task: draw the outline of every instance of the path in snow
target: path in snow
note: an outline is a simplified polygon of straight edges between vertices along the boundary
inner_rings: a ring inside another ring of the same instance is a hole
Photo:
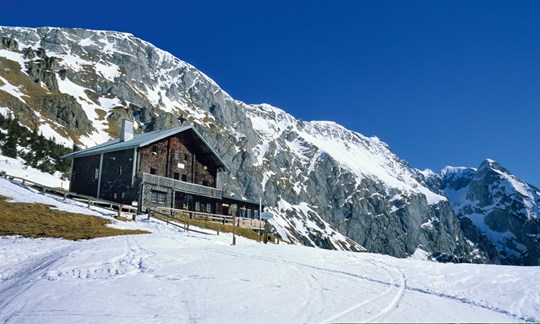
[[[69,244],[68,246],[53,250],[50,252],[40,254],[29,259],[17,265],[16,271],[3,278],[0,288],[0,309],[5,321],[9,321],[17,312],[21,310],[21,304],[14,302],[21,296],[21,300],[29,297],[24,295],[44,274],[49,268],[55,264],[67,254],[74,249],[74,244]]]

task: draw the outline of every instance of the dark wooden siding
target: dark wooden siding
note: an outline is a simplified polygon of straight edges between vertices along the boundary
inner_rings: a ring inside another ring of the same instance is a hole
[[[140,160],[138,170],[140,172],[153,173],[156,175],[181,180],[188,182],[216,188],[217,167],[198,146],[199,141],[195,140],[194,136],[191,132],[187,131],[154,143],[140,149]]]
[[[70,186],[70,191],[76,192],[82,194],[91,196],[96,197],[97,193],[98,179],[96,175],[99,170],[100,159],[100,155],[96,155],[87,157],[75,158],[73,161],[73,165]]]
[[[132,186],[133,172],[133,166],[134,150],[131,149],[106,153],[103,155],[102,178],[100,186],[100,198],[107,200],[129,204],[133,201],[137,201],[137,187],[135,182]]]

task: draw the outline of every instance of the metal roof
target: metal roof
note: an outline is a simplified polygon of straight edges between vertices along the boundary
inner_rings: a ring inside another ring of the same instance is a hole
[[[192,125],[178,127],[165,130],[161,130],[145,133],[135,135],[133,139],[126,141],[120,141],[118,138],[89,148],[67,154],[61,157],[61,159],[71,159],[123,150],[142,147],[170,136],[189,130],[191,130],[204,145],[200,148],[207,153],[213,155],[215,161],[221,168],[228,169],[227,167],[221,158],[202,136]]]

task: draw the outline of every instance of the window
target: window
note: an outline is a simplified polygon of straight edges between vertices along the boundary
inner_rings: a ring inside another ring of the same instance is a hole
[[[181,180],[185,182],[187,182],[187,175],[186,174],[182,174],[182,179]]]
[[[195,203],[195,211],[200,211],[200,206],[201,208],[200,204],[199,200],[198,202],[197,200]]]
[[[153,145],[152,148],[152,154],[157,154],[158,149],[157,151],[157,145]]]
[[[165,193],[161,192],[159,193],[158,194],[158,203],[164,204],[165,202]]]
[[[173,156],[174,160],[180,160],[180,154],[179,150],[176,150],[176,148],[173,152]]]
[[[153,203],[157,203],[164,204],[165,202],[165,193],[163,192],[152,190],[151,193],[151,202]]]
[[[95,175],[94,177],[97,181],[99,174],[99,170],[97,167],[95,170]]]
[[[258,210],[254,210],[254,217],[255,219],[259,219],[258,212]]]
[[[211,203],[207,203],[206,206],[206,212],[208,213],[212,213],[212,208]]]
[[[117,197],[117,193],[115,192],[113,195],[113,199],[115,199],[116,201]]]
[[[183,161],[186,162],[187,162],[188,157],[187,154],[184,154],[183,157]]]
[[[150,168],[150,174],[155,175],[156,173],[156,169],[154,168]]]
[[[179,180],[180,178],[180,174],[176,172],[174,172],[174,178],[175,180]]]
[[[251,218],[251,209],[247,209],[247,218]]]

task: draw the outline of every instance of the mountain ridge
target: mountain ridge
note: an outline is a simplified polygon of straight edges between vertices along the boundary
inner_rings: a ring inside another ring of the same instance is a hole
[[[430,182],[443,181],[422,174],[394,154],[385,143],[376,137],[367,137],[330,121],[301,121],[281,109],[266,104],[250,105],[234,99],[206,75],[191,65],[131,34],[80,29],[44,28],[40,29],[0,27],[0,64],[11,64],[10,74],[1,72],[0,105],[25,121],[28,127],[34,127],[68,145],[75,143],[91,145],[116,137],[121,118],[133,119],[139,130],[161,129],[178,125],[180,117],[197,128],[228,164],[230,173],[219,178],[225,194],[257,200],[260,196],[280,216],[273,222],[280,234],[297,243],[333,249],[367,250],[402,257],[411,255],[420,248],[443,260],[457,260],[471,262],[494,262],[487,252],[465,237],[460,221],[442,190]],[[20,64],[18,72],[14,63]]]

